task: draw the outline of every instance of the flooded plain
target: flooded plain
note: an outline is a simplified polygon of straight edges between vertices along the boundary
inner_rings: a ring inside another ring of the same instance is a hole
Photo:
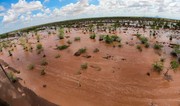
[[[23,79],[18,81],[24,86],[32,90],[39,96],[53,103],[63,106],[180,106],[180,68],[175,73],[171,68],[169,63],[175,58],[170,55],[172,49],[168,45],[171,43],[180,43],[180,36],[169,42],[169,36],[176,33],[175,31],[161,29],[157,31],[157,39],[150,35],[150,29],[145,29],[145,31],[140,28],[129,28],[126,30],[119,28],[115,33],[122,39],[121,43],[123,47],[118,47],[117,43],[107,44],[103,41],[98,40],[100,34],[109,34],[104,32],[96,32],[96,39],[89,39],[89,33],[84,34],[81,29],[70,29],[71,33],[65,33],[65,38],[60,40],[57,38],[58,31],[51,30],[39,31],[40,41],[43,47],[43,52],[37,55],[36,48],[37,42],[33,32],[27,35],[28,42],[33,48],[32,52],[26,51],[23,48],[20,44],[20,38],[12,41],[16,44],[16,47],[11,47],[13,56],[9,56],[8,51],[10,49],[4,49],[0,56],[0,58],[10,65],[21,72],[15,76],[17,76]],[[153,71],[152,64],[160,59],[165,57],[163,73],[158,73]],[[144,47],[136,36],[134,36],[137,32],[148,38],[150,45],[149,49]],[[80,56],[74,56],[74,54],[78,49],[86,47],[86,52]],[[161,43],[164,46],[161,51],[154,50],[153,45],[157,42]],[[164,80],[164,73],[169,69],[169,75],[173,76],[171,81]],[[56,50],[56,45],[63,45],[65,44],[70,46],[64,50]],[[87,63],[89,67],[85,70],[81,69],[81,64]],[[49,64],[42,67],[41,62],[44,58]],[[34,64],[34,69],[29,71],[27,67],[30,64]],[[142,45],[142,53],[135,47],[138,45]],[[42,68],[45,69],[46,74],[42,76],[41,73]],[[74,41],[74,37],[80,37],[80,41]],[[100,52],[94,53],[93,51],[98,48]],[[69,39],[73,44],[66,44]],[[59,54],[60,58],[54,58]],[[49,35],[48,31],[53,32]],[[42,86],[46,84],[46,88]],[[86,58],[87,55],[91,57]]]

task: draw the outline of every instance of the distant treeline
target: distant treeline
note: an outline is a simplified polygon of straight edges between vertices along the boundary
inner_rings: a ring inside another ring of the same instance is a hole
[[[69,27],[73,27],[71,26],[76,24],[78,25],[82,25],[83,23],[86,24],[92,24],[109,23],[118,23],[120,21],[137,21],[141,23],[145,26],[144,22],[148,21],[152,21],[153,23],[151,26],[150,24],[151,28],[156,27],[154,26],[160,27],[164,26],[164,28],[171,28],[168,26],[168,22],[169,23],[175,23],[175,25],[173,24],[173,28],[176,29],[180,29],[180,20],[167,19],[163,18],[158,18],[142,17],[101,17],[97,18],[86,18],[80,19],[68,20],[57,22],[49,23],[36,26],[32,26],[32,27],[25,28],[18,30],[3,34],[0,35],[0,39],[1,39],[13,36],[14,35],[12,35],[8,33],[17,32],[26,32],[35,31],[35,32],[42,29],[39,28],[43,27],[56,26]]]

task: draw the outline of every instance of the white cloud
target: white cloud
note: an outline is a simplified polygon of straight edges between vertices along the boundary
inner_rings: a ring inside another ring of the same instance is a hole
[[[49,0],[44,0],[45,3],[51,1]]]
[[[2,21],[3,23],[7,23],[17,20],[19,16],[20,16],[28,12],[35,11],[33,10],[38,10],[43,8],[43,6],[40,1],[32,1],[28,3],[28,2],[25,1],[27,0],[19,0],[19,2],[15,4],[11,4],[11,7],[4,16]]]
[[[0,11],[4,11],[6,9],[2,6],[0,6]]]

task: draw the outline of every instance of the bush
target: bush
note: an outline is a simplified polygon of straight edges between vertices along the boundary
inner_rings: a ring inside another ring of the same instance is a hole
[[[137,38],[140,38],[141,36],[141,34],[136,34]]]
[[[102,41],[103,40],[105,35],[100,35],[99,37],[99,41]]]
[[[161,49],[163,46],[159,44],[154,44],[154,49],[158,50],[162,50]]]
[[[108,35],[107,34],[104,38],[105,42],[109,44],[113,42],[113,38]]]
[[[145,44],[145,48],[149,48],[149,43],[147,41]]]
[[[75,36],[74,41],[80,41],[80,37],[76,37]]]
[[[45,75],[46,74],[45,69],[42,69],[41,71],[41,75]]]
[[[64,39],[64,30],[65,29],[61,28],[60,27],[59,32],[58,38],[60,39]]]
[[[30,64],[29,66],[28,64],[28,70],[33,70],[35,68],[34,64]]]
[[[142,47],[139,45],[138,44],[136,48],[141,52],[142,51]]]
[[[82,65],[81,63],[81,69],[87,69],[88,68],[88,64],[87,63],[83,63]]]
[[[37,50],[41,50],[43,48],[42,45],[43,44],[38,43],[36,46]]]
[[[99,49],[97,48],[95,48],[93,52],[95,53],[99,52]]]
[[[6,75],[8,75],[8,77],[11,81],[11,82],[15,83],[17,81],[17,77],[11,72],[10,72]]]
[[[111,38],[112,40],[117,42],[121,42],[121,38],[116,35],[112,35]]]
[[[12,57],[12,54],[10,50],[8,52],[10,57],[11,55]]]
[[[67,42],[68,44],[72,44],[72,43],[69,39]]]
[[[58,54],[54,57],[56,58],[60,58],[62,56]]]
[[[91,34],[90,37],[90,39],[95,39],[96,35],[97,34]]]
[[[175,70],[179,67],[179,63],[178,62],[174,60],[175,61],[172,61],[170,62],[171,66],[172,69]]]
[[[144,44],[148,42],[148,39],[145,37],[140,37],[140,40],[142,44]]]
[[[41,62],[41,65],[44,66],[48,65],[48,63],[44,58]]]
[[[70,46],[64,45],[60,46],[56,46],[58,47],[55,49],[62,50],[66,49]]]
[[[86,52],[86,48],[82,48],[78,50],[74,55],[76,56],[80,56],[81,54]]]
[[[153,65],[153,69],[158,72],[160,73],[163,69],[163,65],[162,62],[155,62]]]

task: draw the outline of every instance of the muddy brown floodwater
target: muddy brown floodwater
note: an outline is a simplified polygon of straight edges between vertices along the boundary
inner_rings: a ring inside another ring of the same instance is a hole
[[[173,77],[173,81],[168,81],[164,79],[163,74],[169,66],[170,61],[173,59],[170,55],[171,48],[170,48],[165,44],[162,51],[159,53],[153,49],[153,45],[156,41],[170,43],[168,38],[166,36],[167,31],[163,30],[159,30],[159,36],[161,37],[155,39],[149,36],[149,28],[144,33],[143,29],[139,29],[139,33],[149,38],[150,44],[150,48],[143,48],[143,52],[139,52],[135,46],[141,42],[133,34],[137,33],[136,28],[129,28],[125,34],[122,28],[117,31],[117,35],[122,38],[122,45],[121,49],[115,44],[108,44],[99,41],[97,36],[95,40],[89,39],[89,34],[83,34],[81,30],[77,30],[71,29],[71,33],[64,34],[71,37],[62,39],[64,40],[59,40],[56,34],[47,35],[47,31],[38,32],[41,38],[40,42],[43,46],[44,52],[38,55],[35,50],[36,46],[36,36],[32,37],[29,33],[29,42],[34,48],[33,52],[24,51],[21,45],[14,46],[13,56],[9,58],[7,51],[9,50],[4,50],[0,57],[11,66],[22,72],[16,75],[24,80],[19,81],[24,86],[34,91],[39,96],[53,103],[63,106],[180,106],[180,71],[176,71],[176,74],[173,70],[169,70],[169,74]],[[152,64],[162,58],[166,58],[164,71],[160,74],[156,72],[152,71]],[[57,45],[67,44],[67,40],[71,40],[72,44],[67,49],[59,51],[55,49]],[[40,75],[42,67],[41,62],[45,53],[45,58],[48,64],[45,68],[46,75],[42,76]],[[74,54],[78,49],[83,47],[87,47],[87,52],[78,57],[74,56]],[[30,64],[35,64],[35,70],[28,70],[27,66]],[[81,70],[81,64],[88,63],[88,68],[85,70]],[[74,41],[74,37],[78,36],[82,38],[80,41]],[[96,47],[101,51],[97,53],[92,52]],[[91,55],[91,58],[86,58],[82,56],[88,54],[86,55]],[[109,55],[112,56],[108,59],[102,58]],[[54,58],[58,54],[62,56],[59,58]],[[150,72],[150,76],[146,76],[147,72]],[[178,40],[174,40],[171,42],[178,42]],[[13,42],[19,42],[17,39]],[[47,85],[44,89],[43,85]],[[97,33],[99,36],[101,33]],[[116,45],[116,47],[112,46]]]

